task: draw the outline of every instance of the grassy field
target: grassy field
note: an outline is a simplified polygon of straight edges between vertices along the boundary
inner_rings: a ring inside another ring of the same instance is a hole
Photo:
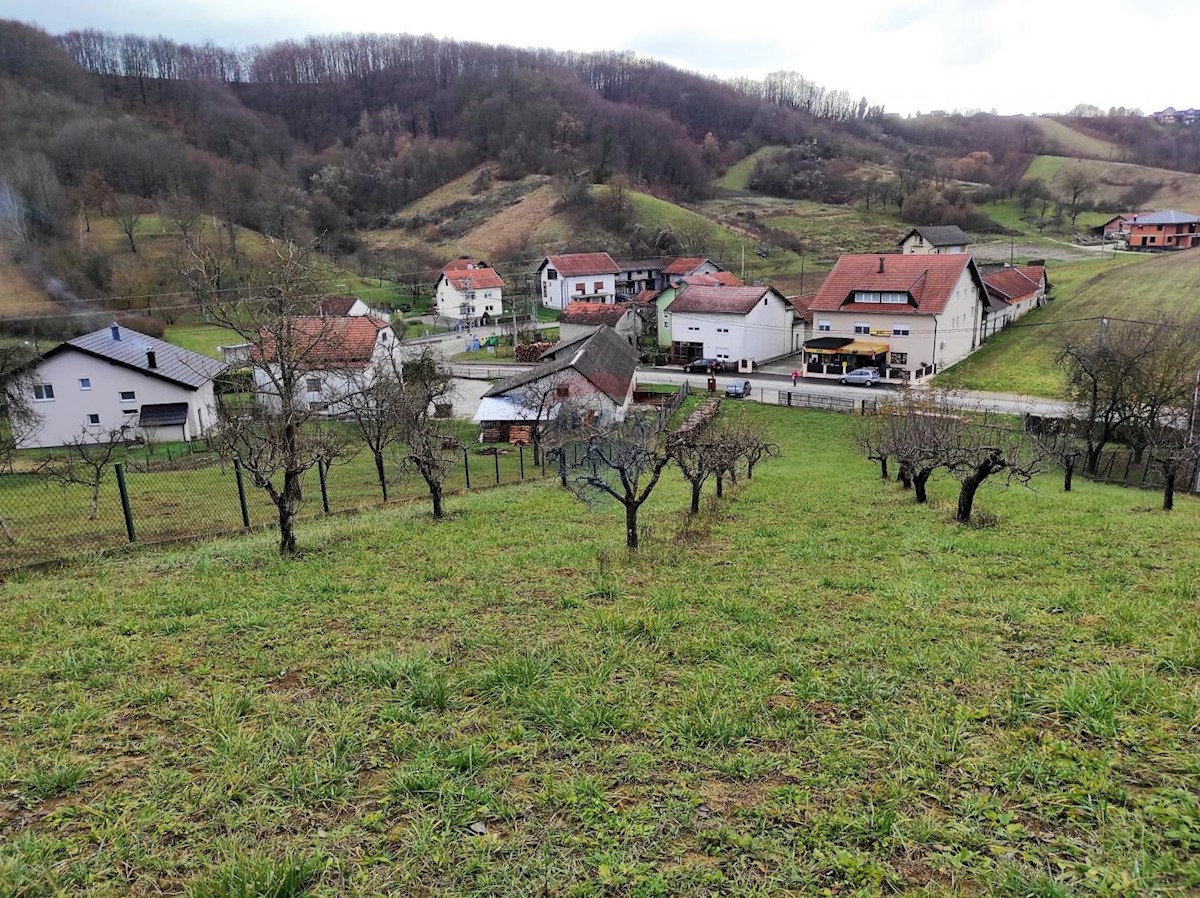
[[[434,526],[420,505],[301,525],[302,558],[279,562],[269,533],[8,579],[0,609],[0,894],[369,896],[380,895],[1180,895],[1200,889],[1200,591],[1199,502],[1185,498],[1172,516],[1153,511],[1155,496],[1085,483],[1066,495],[1047,477],[1033,491],[984,489],[978,504],[993,520],[981,529],[951,524],[950,483],[935,483],[930,507],[918,507],[851,452],[851,418],[757,407],[786,454],[696,521],[685,520],[685,488],[673,475],[644,509],[648,540],[639,558],[626,560],[616,507],[579,505],[550,483],[450,499],[450,520]]]
[[[1032,116],[1031,120],[1049,137],[1057,142],[1063,150],[1075,154],[1097,157],[1103,159],[1110,158],[1119,151],[1115,145],[1101,139],[1090,136],[1056,120],[1042,116]]]
[[[781,146],[764,146],[730,166],[722,176],[716,180],[717,186],[728,189],[741,191],[747,189],[749,179],[757,162],[773,153],[786,148]]]
[[[1186,252],[1148,257],[1126,253],[1097,260],[1049,265],[1053,299],[1046,307],[1032,311],[1016,325],[998,334],[978,351],[935,379],[942,386],[1053,397],[1061,388],[1061,375],[1053,359],[1065,337],[1092,333],[1097,325],[1094,319],[1102,315],[1148,320],[1160,313],[1186,318],[1200,315],[1200,252]]]
[[[1050,185],[1065,165],[1079,167],[1090,176],[1096,186],[1092,193],[1093,200],[1101,207],[1121,211],[1140,211],[1120,208],[1121,199],[1128,190],[1142,180],[1158,186],[1152,196],[1140,208],[1146,210],[1180,209],[1186,211],[1200,211],[1200,174],[1188,173],[1131,164],[1088,159],[1077,160],[1059,156],[1038,156],[1033,159],[1025,173],[1026,178],[1037,177]]]
[[[188,350],[220,359],[219,346],[237,344],[245,341],[237,334],[226,328],[216,325],[194,324],[188,325],[170,325],[165,329],[164,340]]]
[[[1071,161],[1067,157],[1043,155],[1035,157],[1030,163],[1025,172],[1024,177],[1028,179],[1039,179],[1048,184],[1052,182],[1065,162]]]

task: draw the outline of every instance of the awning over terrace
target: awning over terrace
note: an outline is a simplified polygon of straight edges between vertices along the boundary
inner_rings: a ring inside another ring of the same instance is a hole
[[[885,342],[855,339],[839,351],[845,354],[868,356],[876,356],[887,353],[889,349],[889,343]]]
[[[852,338],[826,337],[820,337],[805,341],[804,348],[806,352],[829,355],[841,353],[846,346],[855,342]]]

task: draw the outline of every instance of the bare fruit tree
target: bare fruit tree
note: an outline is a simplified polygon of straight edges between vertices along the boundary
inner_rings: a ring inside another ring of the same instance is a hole
[[[893,399],[881,403],[877,412],[867,423],[859,445],[875,460],[891,458],[896,461],[899,468],[898,476],[907,489],[911,485],[918,503],[926,503],[928,481],[937,470],[944,466],[950,447],[956,445],[966,420],[953,403],[951,394],[937,391],[902,391]]]
[[[1174,495],[1181,477],[1189,476],[1196,479],[1200,465],[1200,429],[1194,419],[1195,410],[1189,415],[1181,410],[1164,414],[1147,427],[1147,438],[1150,461],[1158,470],[1163,480],[1163,511],[1171,511],[1174,507]]]
[[[347,373],[347,389],[338,402],[339,415],[367,446],[373,457],[383,500],[388,502],[389,496],[385,460],[385,453],[404,438],[408,407],[402,362],[393,354],[375,360],[368,368]]]
[[[404,461],[418,472],[427,485],[432,505],[432,516],[438,520],[444,519],[443,497],[444,482],[459,459],[457,440],[445,432],[441,424],[430,415],[431,407],[450,401],[454,394],[453,375],[430,348],[426,347],[419,357],[405,366],[405,380],[397,400],[398,433],[404,444]]]
[[[326,292],[313,262],[314,247],[268,240],[266,261],[252,269],[235,289],[218,287],[230,266],[220,248],[194,244],[190,249],[190,266],[185,273],[208,320],[233,330],[249,345],[255,380],[249,404],[225,412],[214,435],[221,452],[238,460],[256,487],[266,492],[276,509],[280,534],[279,550],[282,555],[296,554],[295,520],[302,500],[302,475],[319,464],[327,465],[345,452],[345,430],[332,428],[324,417],[325,409],[302,401],[310,376],[327,379],[343,357],[342,337],[332,323],[336,320],[311,317],[312,301]]]
[[[1022,429],[993,423],[985,416],[956,429],[954,442],[945,444],[943,465],[960,483],[955,516],[960,523],[970,523],[977,491],[986,481],[998,475],[1002,475],[1006,486],[1015,481],[1026,485],[1040,469],[1045,454],[1034,439]]]
[[[47,459],[41,470],[47,479],[64,487],[75,485],[86,487],[90,493],[89,520],[96,520],[98,516],[99,498],[102,487],[124,441],[124,430],[119,428],[101,432],[90,432],[86,428],[62,446],[63,454]]]
[[[126,236],[132,253],[137,254],[135,236],[141,217],[141,211],[138,202],[133,199],[124,199],[118,202],[115,212],[115,217],[120,230]]]

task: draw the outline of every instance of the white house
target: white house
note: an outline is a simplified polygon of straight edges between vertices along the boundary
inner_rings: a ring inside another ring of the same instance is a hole
[[[474,419],[480,426],[484,442],[528,441],[531,427],[556,418],[565,404],[602,424],[623,422],[632,399],[635,385],[634,374],[638,359],[637,351],[611,328],[604,325],[586,338],[552,347],[543,357],[547,360],[535,368],[503,380],[485,393]]]
[[[1048,283],[1044,266],[1007,266],[983,273],[983,277],[988,299],[988,312],[983,327],[982,337],[985,339],[1023,316],[1033,309],[1045,304]]]
[[[314,317],[293,319],[293,338],[297,345],[307,345],[304,355],[304,366],[307,370],[295,400],[300,407],[331,416],[344,411],[343,397],[369,383],[377,362],[391,360],[398,366],[402,363],[401,346],[389,324],[369,316],[321,318]],[[268,357],[253,360],[253,371],[256,399],[278,405],[278,394],[273,377],[279,370],[270,360],[271,339],[265,338],[263,344]]]
[[[851,255],[841,256],[809,304],[814,335],[804,343],[805,375],[835,379],[858,367],[879,367],[883,381],[900,382],[922,380],[962,359],[979,346],[988,303],[984,281],[970,254]]]
[[[567,306],[559,320],[560,339],[564,342],[571,341],[590,334],[605,326],[612,328],[632,346],[637,346],[646,327],[646,320],[654,316],[645,307],[626,302],[612,304],[573,302]]]
[[[969,240],[964,232],[957,226],[928,226],[912,228],[898,243],[899,252],[906,254],[959,254],[966,253]]]
[[[616,278],[621,270],[607,252],[546,256],[535,271],[540,287],[540,295],[543,306],[563,311],[572,301],[614,303],[616,294]]]
[[[468,257],[460,257],[448,263],[441,271],[435,285],[436,306],[439,316],[475,324],[485,317],[494,320],[503,313],[502,301],[503,281],[499,274],[485,261]]]
[[[225,363],[115,324],[63,343],[41,356],[31,366],[30,385],[33,407],[40,418],[40,426],[21,444],[21,448],[58,447],[85,435],[88,439],[107,439],[111,432],[120,430],[124,439],[189,440],[205,435],[218,420],[213,379],[226,369]]]
[[[670,358],[673,364],[685,364],[697,358],[715,358],[748,372],[756,364],[794,352],[798,347],[793,344],[794,307],[780,292],[768,286],[712,286],[690,285],[682,289],[666,308],[671,338]]]

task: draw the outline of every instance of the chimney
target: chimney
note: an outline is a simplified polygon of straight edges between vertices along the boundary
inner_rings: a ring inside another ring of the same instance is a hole
[[[156,355],[155,351],[151,349],[146,349],[146,361],[148,369],[157,369],[157,364]]]
[[[121,339],[119,327],[117,323],[113,322],[110,326],[110,331],[112,341],[120,341]]]
[[[879,259],[878,273],[884,273],[885,269],[885,257],[881,255]]]

